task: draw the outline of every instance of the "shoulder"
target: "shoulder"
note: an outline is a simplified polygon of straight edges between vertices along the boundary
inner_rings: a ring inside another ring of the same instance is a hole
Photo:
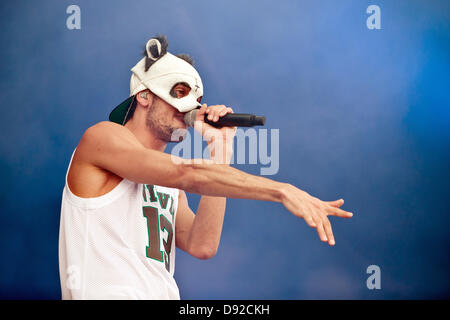
[[[88,128],[84,133],[82,139],[90,138],[88,139],[96,138],[100,138],[105,137],[105,134],[118,133],[124,133],[128,131],[129,133],[129,130],[123,126],[116,123],[111,122],[107,121],[101,121]]]
[[[133,145],[135,146],[140,144],[134,134],[127,128],[119,124],[107,121],[102,121],[88,128],[84,133],[80,141],[79,146],[82,149],[93,149],[91,148],[99,149],[100,147],[104,147],[108,145],[117,145],[122,143],[126,145]]]
[[[115,123],[106,121],[102,121],[91,126],[84,132],[76,148],[75,159],[90,162],[97,154],[115,143],[114,142],[122,139],[119,137],[133,135],[127,128]],[[132,137],[128,137],[128,139],[132,139]]]
[[[120,134],[123,129],[128,130],[117,124],[110,122],[104,121],[96,124],[88,128],[84,133],[77,147],[73,157],[71,165],[68,172],[67,182],[71,191],[78,196],[87,198],[102,195],[111,190],[120,182],[122,178],[98,164],[98,159],[105,147],[108,143],[105,138]]]

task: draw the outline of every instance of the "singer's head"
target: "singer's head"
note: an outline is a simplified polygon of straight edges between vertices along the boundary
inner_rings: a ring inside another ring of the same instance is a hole
[[[172,142],[173,132],[178,129],[183,129],[187,127],[183,119],[185,113],[201,106],[200,102],[203,95],[203,86],[200,76],[193,66],[193,61],[187,54],[173,55],[167,51],[168,45],[166,36],[157,36],[149,40],[145,46],[144,57],[131,69],[132,73],[130,81],[130,96],[112,111],[109,117],[110,121],[138,130],[148,130],[154,137],[163,142]],[[177,141],[182,141],[182,135]]]

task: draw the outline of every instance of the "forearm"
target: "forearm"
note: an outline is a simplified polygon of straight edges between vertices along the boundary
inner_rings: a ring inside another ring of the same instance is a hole
[[[186,161],[182,164],[185,178],[182,188],[188,192],[219,197],[252,199],[258,200],[278,202],[282,202],[283,192],[287,184],[278,182],[259,176],[252,175],[226,165],[211,163],[203,160],[200,164],[195,159]]]
[[[189,192],[212,196],[235,198],[243,198],[276,201],[280,201],[279,186],[285,185],[264,178],[250,175],[224,164],[208,164],[206,160],[200,159],[187,160],[161,152],[145,148],[127,128],[114,124],[103,122],[86,131],[77,149],[84,161],[111,172],[119,176],[138,183],[153,184],[185,190]],[[213,159],[208,162],[214,163]]]
[[[201,258],[210,258],[215,255],[219,246],[226,206],[226,198],[222,197],[202,196],[191,229],[189,237],[189,244],[190,248],[196,248],[201,254]]]
[[[190,232],[189,239],[189,245],[191,250],[195,247],[198,257],[208,259],[214,256],[218,249],[220,241],[226,206],[226,197],[219,197],[202,195]],[[229,164],[233,153],[232,140],[220,140],[218,144],[213,137],[208,146],[210,153],[210,159],[217,164]]]

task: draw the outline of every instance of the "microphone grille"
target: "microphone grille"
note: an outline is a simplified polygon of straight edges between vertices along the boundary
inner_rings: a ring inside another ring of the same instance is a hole
[[[199,110],[195,109],[188,112],[184,115],[184,121],[188,126],[193,127],[194,127],[195,117],[196,119],[196,114],[198,111]]]

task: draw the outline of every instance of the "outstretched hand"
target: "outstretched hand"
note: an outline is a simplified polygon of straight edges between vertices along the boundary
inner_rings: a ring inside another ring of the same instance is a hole
[[[351,218],[353,213],[345,211],[339,208],[345,203],[343,199],[332,201],[323,201],[291,185],[287,185],[286,189],[283,192],[283,198],[282,203],[288,210],[296,216],[303,218],[308,225],[316,229],[321,240],[321,241],[328,242],[329,245],[335,245],[335,241],[330,221],[329,221],[328,216],[335,216],[345,218]]]

